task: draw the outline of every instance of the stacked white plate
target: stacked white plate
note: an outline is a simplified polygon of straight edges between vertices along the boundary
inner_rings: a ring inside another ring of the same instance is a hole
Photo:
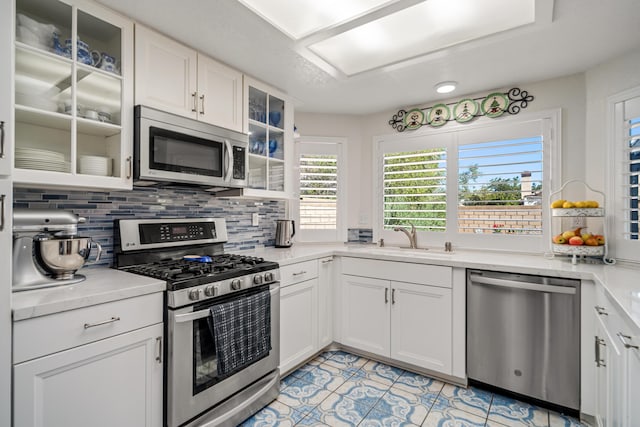
[[[112,167],[113,163],[111,158],[99,156],[84,155],[79,157],[79,171],[81,174],[85,174],[101,176],[112,176]]]
[[[17,168],[42,170],[62,172],[69,172],[70,168],[70,163],[65,160],[64,154],[58,152],[47,150],[32,148],[15,147],[15,167]]]

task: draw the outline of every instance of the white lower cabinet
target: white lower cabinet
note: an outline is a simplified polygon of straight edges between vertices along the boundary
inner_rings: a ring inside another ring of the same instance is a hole
[[[453,355],[452,348],[452,269],[448,267],[348,258],[343,258],[341,281],[341,325],[340,342],[344,345],[448,375],[452,374]]]
[[[318,314],[319,318],[318,325],[318,344],[319,348],[324,348],[333,342],[333,283],[335,280],[334,257],[332,256],[319,259],[318,262]]]
[[[639,425],[640,419],[640,365],[640,331],[627,319],[625,314],[621,313],[605,293],[603,289],[599,288],[596,293],[595,321],[595,353],[594,357],[596,365],[595,387],[596,401],[596,422],[599,427],[634,427]]]
[[[133,426],[156,427],[162,424],[162,394],[163,366],[159,349],[163,332],[162,323],[15,365],[14,370],[14,427],[31,426],[46,426],[85,427],[89,425],[96,427]]]
[[[318,279],[314,278],[282,288],[280,294],[280,369],[282,373],[287,372],[298,364],[306,360],[316,352],[318,339],[318,312],[317,308],[318,294]]]
[[[451,289],[397,282],[391,282],[392,301],[391,310],[391,358],[443,373],[451,373],[452,365],[452,331],[451,312],[452,300]]]
[[[155,427],[163,425],[163,352],[162,293],[155,293],[18,321],[13,325],[13,394],[14,427],[103,427],[122,426]]]

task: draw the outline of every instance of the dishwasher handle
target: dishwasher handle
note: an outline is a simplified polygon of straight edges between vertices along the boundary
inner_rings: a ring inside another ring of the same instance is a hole
[[[479,284],[527,290],[550,293],[556,293],[574,295],[576,294],[576,288],[572,286],[561,286],[538,284],[527,282],[488,277],[476,274],[470,274],[469,277],[471,282],[475,284]]]

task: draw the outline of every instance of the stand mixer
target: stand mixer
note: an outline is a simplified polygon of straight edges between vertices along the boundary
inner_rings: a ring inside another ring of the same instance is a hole
[[[13,284],[12,291],[22,291],[78,283],[85,280],[85,276],[74,273],[85,264],[91,250],[92,242],[97,248],[97,254],[94,262],[98,261],[102,252],[101,246],[87,237],[78,237],[77,223],[84,223],[86,219],[67,211],[48,209],[27,209],[15,208],[13,214]]]

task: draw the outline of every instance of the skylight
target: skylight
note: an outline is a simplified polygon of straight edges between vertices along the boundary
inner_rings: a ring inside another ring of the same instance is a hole
[[[326,69],[327,64],[343,76],[350,76],[426,55],[455,45],[480,39],[536,22],[536,4],[552,5],[553,1],[543,0],[347,0],[297,0],[293,2],[285,0],[239,0],[246,6],[296,41],[302,54],[325,64],[317,64]]]

